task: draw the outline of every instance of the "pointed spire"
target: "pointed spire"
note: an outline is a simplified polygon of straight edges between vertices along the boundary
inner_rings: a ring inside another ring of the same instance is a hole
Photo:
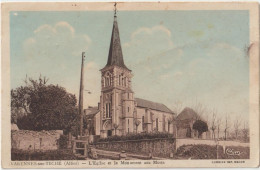
[[[116,10],[117,12],[116,6],[116,2],[115,4],[114,15],[114,19],[112,33],[111,38],[109,51],[108,58],[106,66],[109,66],[114,65],[122,67],[128,69],[125,65],[124,63],[122,50],[120,40],[119,31],[117,21]]]

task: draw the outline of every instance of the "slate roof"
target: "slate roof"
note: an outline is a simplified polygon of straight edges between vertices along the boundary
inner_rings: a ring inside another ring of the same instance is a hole
[[[117,18],[118,17],[114,16],[114,21],[113,25],[111,38],[109,51],[108,58],[106,66],[110,66],[114,65],[125,68],[129,70],[125,65],[124,63],[122,50],[120,40],[119,31],[117,22]]]
[[[184,108],[182,112],[179,114],[178,113],[177,120],[183,120],[192,119],[196,119],[198,116],[198,114],[192,109],[188,107]]]
[[[84,111],[85,115],[90,118],[94,116],[99,112],[98,107],[90,107],[92,108],[84,109]]]
[[[137,107],[148,108],[154,110],[165,112],[174,114],[174,112],[168,108],[168,107],[163,104],[150,101],[144,99],[136,98],[135,99],[137,103]]]

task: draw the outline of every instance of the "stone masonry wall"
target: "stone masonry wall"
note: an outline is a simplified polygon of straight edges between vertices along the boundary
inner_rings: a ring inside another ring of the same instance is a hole
[[[59,139],[62,132],[58,130],[56,132],[55,130],[49,131],[35,131],[23,130],[19,130],[17,131],[12,131],[11,134],[11,143],[12,149],[29,150],[54,150],[58,149],[58,139]]]
[[[147,155],[151,152],[154,157],[169,157],[171,153],[175,151],[175,141],[174,143],[172,139],[168,139],[159,138],[155,139],[150,139],[134,140],[122,141],[104,142],[96,143],[95,146],[98,149],[100,149],[112,151],[119,151],[119,152],[123,151],[140,154]]]

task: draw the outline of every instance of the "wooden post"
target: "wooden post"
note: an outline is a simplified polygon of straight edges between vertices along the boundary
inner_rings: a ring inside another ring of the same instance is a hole
[[[84,146],[84,156],[87,157],[87,143],[85,141]]]
[[[76,152],[76,141],[74,139],[73,144],[73,148],[72,148],[74,155]]]
[[[80,84],[79,99],[79,106],[80,122],[80,138],[82,138],[83,134],[83,113],[84,115],[83,111],[84,113],[83,108],[83,101],[84,85],[84,64],[85,52],[82,52],[82,56],[81,71]]]

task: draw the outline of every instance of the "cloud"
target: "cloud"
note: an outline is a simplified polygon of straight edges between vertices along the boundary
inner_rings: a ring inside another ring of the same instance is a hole
[[[14,16],[18,16],[18,13],[16,12],[13,13]]]
[[[173,46],[173,42],[171,40],[171,31],[167,28],[164,26],[160,25],[149,28],[150,27],[143,27],[139,28],[132,33],[130,42],[125,43],[123,46],[126,48],[132,46],[142,45],[144,43],[149,43],[145,45],[147,46],[151,43],[162,43],[166,49],[170,48]]]
[[[170,67],[182,54],[182,50],[180,49],[174,48],[174,44],[172,40],[172,35],[170,30],[166,27],[162,25],[158,25],[153,27],[142,27],[137,29],[131,34],[129,42],[124,43],[123,48],[124,55],[128,57],[125,57],[126,63],[131,63],[131,65],[127,65],[134,70],[140,71],[142,70],[148,72],[146,73],[151,73],[160,70],[166,69]],[[171,62],[164,62],[164,58],[171,58]],[[134,55],[136,57],[130,57]]]
[[[40,59],[47,61],[52,60],[56,58],[62,59],[68,56],[72,57],[79,56],[82,51],[86,51],[89,47],[91,43],[91,40],[89,36],[85,34],[76,34],[75,30],[68,22],[60,21],[53,25],[44,24],[35,29],[32,36],[25,40],[23,44],[23,50],[26,57],[30,59],[36,58]]]
[[[37,28],[32,32],[32,36],[25,39],[22,45],[23,49],[23,55],[26,66],[24,66],[24,71],[27,73],[32,73],[28,76],[33,77],[37,77],[41,74],[45,76],[50,78],[50,83],[59,84],[66,88],[70,92],[74,94],[78,95],[80,75],[81,55],[82,51],[87,51],[91,45],[91,40],[89,36],[85,34],[81,34],[77,33],[75,29],[67,22],[62,21],[52,25],[46,24],[42,25]],[[85,87],[90,90],[94,89],[98,87],[95,79],[93,76],[99,77],[97,65],[91,61],[86,60],[85,73]],[[34,70],[34,72],[30,71]]]
[[[157,88],[168,81],[167,79],[171,79],[173,77],[169,71],[173,66],[176,62],[180,61],[181,57],[183,54],[182,49],[175,47],[172,38],[172,34],[170,30],[166,27],[162,25],[152,27],[142,27],[135,30],[131,35],[129,41],[123,44],[123,50],[125,62],[128,67],[133,70],[134,76],[132,81],[135,93],[140,97],[144,97],[148,99],[152,99],[154,98],[153,94],[157,94]],[[149,88],[153,84],[154,89]],[[147,86],[148,88],[143,88]]]

